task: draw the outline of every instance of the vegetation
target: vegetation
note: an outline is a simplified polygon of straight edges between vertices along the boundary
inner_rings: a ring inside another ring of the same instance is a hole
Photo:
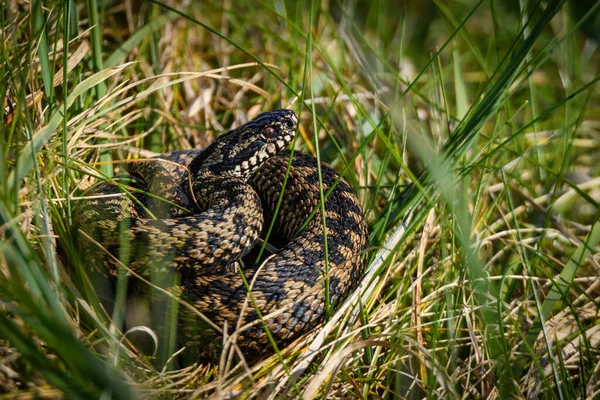
[[[149,2],[8,0],[0,3],[1,53],[0,97],[4,110],[0,133],[0,388],[0,398],[150,398],[245,397],[504,398],[591,399],[600,396],[600,64],[598,1],[358,1],[235,1]],[[114,313],[108,315],[98,299],[98,285],[87,278],[88,259],[78,257],[72,243],[72,213],[88,186],[113,176],[116,163],[172,150],[206,146],[215,136],[263,111],[290,106],[302,120],[295,148],[314,154],[344,174],[360,198],[371,228],[365,278],[322,327],[275,355],[253,366],[225,359],[218,365],[176,362],[174,342],[156,336],[144,326],[123,333],[122,305],[127,285],[119,286]],[[151,357],[128,340],[134,333],[154,339],[160,353]]]

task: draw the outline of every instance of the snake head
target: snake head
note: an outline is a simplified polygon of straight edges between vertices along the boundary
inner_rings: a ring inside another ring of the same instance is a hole
[[[257,117],[243,125],[220,136],[204,151],[189,164],[189,172],[194,176],[200,173],[211,173],[217,175],[235,176],[245,180],[262,165],[264,161],[273,156],[286,147],[293,140],[298,123],[298,119],[293,111],[285,109],[281,109],[259,114]]]

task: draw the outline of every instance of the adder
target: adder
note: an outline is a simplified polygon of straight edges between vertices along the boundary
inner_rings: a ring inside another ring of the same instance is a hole
[[[357,197],[347,183],[329,166],[321,164],[322,193],[327,194],[322,215],[318,163],[312,155],[294,152],[289,170],[290,151],[284,150],[293,139],[298,123],[295,113],[289,110],[277,110],[260,114],[249,122],[220,136],[205,150],[176,151],[158,156],[153,160],[136,163],[117,181],[98,184],[87,194],[95,198],[81,203],[75,215],[79,247],[87,251],[94,249],[94,268],[114,277],[121,262],[145,277],[153,273],[180,274],[179,285],[172,289],[215,324],[217,336],[224,327],[237,334],[236,343],[246,357],[255,358],[272,352],[266,328],[278,346],[285,346],[323,321],[327,306],[335,307],[360,278],[363,270],[362,254],[367,241],[367,227]],[[196,314],[181,307],[179,325],[187,342],[206,346],[206,326]],[[276,248],[271,255],[257,264],[255,254],[247,255],[274,220],[274,229],[269,240]],[[209,357],[208,350],[201,350],[199,355]]]

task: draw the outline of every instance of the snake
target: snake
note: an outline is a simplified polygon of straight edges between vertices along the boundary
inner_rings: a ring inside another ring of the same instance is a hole
[[[93,260],[91,269],[109,276],[116,276],[121,264],[144,276],[176,273],[179,278],[171,290],[187,302],[210,322],[210,330],[197,313],[182,307],[179,312],[179,325],[186,342],[197,345],[200,358],[212,358],[219,347],[205,344],[206,340],[233,336],[241,355],[252,360],[272,353],[275,347],[284,347],[316,327],[347,295],[363,275],[363,255],[367,240],[367,224],[357,196],[346,181],[333,169],[310,154],[285,149],[293,141],[298,125],[298,118],[292,110],[282,109],[262,113],[250,121],[220,136],[205,149],[179,150],[132,164],[124,175],[98,184],[89,190],[74,215],[78,246],[87,258]],[[256,256],[258,245],[270,227],[269,246],[258,263]]]

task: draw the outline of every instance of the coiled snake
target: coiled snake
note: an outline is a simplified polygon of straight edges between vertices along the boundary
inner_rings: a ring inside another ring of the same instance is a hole
[[[362,275],[362,253],[366,245],[367,228],[356,196],[344,180],[340,180],[325,200],[325,219],[321,213],[317,161],[313,156],[295,152],[288,175],[289,152],[284,149],[293,139],[297,125],[297,116],[291,110],[278,110],[261,114],[251,121],[221,136],[205,150],[178,151],[159,156],[156,160],[133,164],[127,177],[127,184],[102,183],[91,190],[89,195],[109,195],[82,202],[75,215],[76,226],[80,232],[79,247],[87,251],[95,248],[94,263],[115,276],[117,270],[115,258],[144,275],[149,271],[178,272],[181,278],[176,292],[219,327],[227,327],[230,333],[237,329],[237,344],[246,356],[255,357],[272,352],[265,326],[279,346],[285,346],[324,319],[327,296],[333,308]],[[259,266],[253,265],[254,258],[238,270],[241,258],[249,253],[274,216],[278,201],[281,205],[275,216],[274,232],[271,236],[279,249]],[[197,327],[199,316],[181,309],[181,328],[190,341],[204,340]],[[323,193],[327,193],[339,176],[327,165],[321,165]],[[107,257],[106,252],[98,251],[98,243],[115,256]],[[129,194],[122,194],[124,185],[130,189]],[[246,283],[252,288],[250,302]],[[316,207],[315,216],[305,223]],[[262,324],[255,307],[261,311]],[[327,230],[326,239],[323,230],[324,224]]]

